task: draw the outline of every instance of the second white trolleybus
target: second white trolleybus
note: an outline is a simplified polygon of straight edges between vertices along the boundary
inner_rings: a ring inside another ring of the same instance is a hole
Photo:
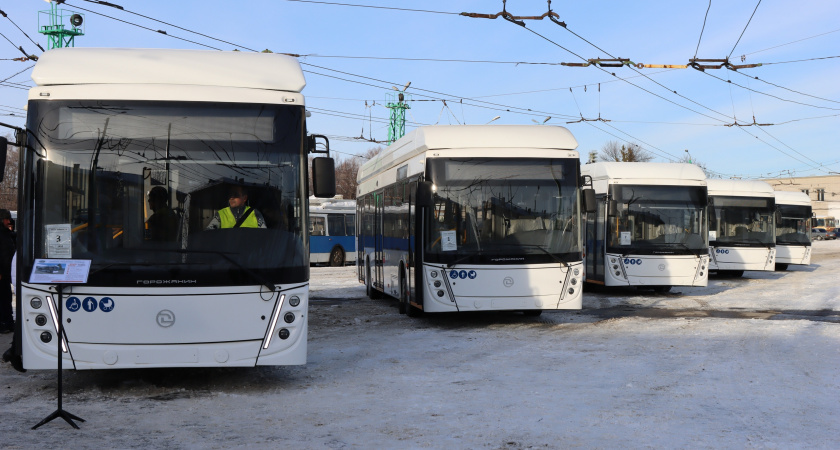
[[[709,201],[709,239],[710,267],[720,275],[741,277],[744,271],[775,271],[775,197],[773,188],[766,182],[751,180],[732,180],[710,179],[708,183]]]
[[[291,57],[273,54],[215,51],[63,48],[44,52],[31,74],[37,86],[29,92],[26,147],[21,151],[17,310],[18,353],[26,369],[55,369],[58,343],[62,348],[64,367],[77,369],[281,365],[306,363],[309,271],[307,242],[308,152],[314,149],[314,140],[307,136],[302,91],[305,81],[299,63]],[[28,276],[43,258],[91,260],[87,284],[66,287],[61,304],[56,304],[56,285],[31,284]],[[333,164],[330,158],[315,158],[313,165],[315,196],[335,195]],[[57,308],[63,308],[63,335],[57,335]]]
[[[580,223],[581,195],[580,165],[576,139],[563,127],[482,125],[476,126],[432,126],[416,128],[360,168],[357,201],[359,278],[372,298],[384,294],[400,299],[400,311],[405,313],[504,310],[515,310],[534,315],[549,309],[580,309],[583,272]]]
[[[786,270],[789,265],[806,265],[810,264],[811,253],[810,222],[813,214],[811,201],[809,196],[803,192],[775,191],[775,199],[777,212],[776,217],[776,270]]]
[[[598,204],[597,212],[587,214],[585,239],[586,245],[586,282],[609,286],[631,286],[652,288],[666,293],[673,286],[706,286],[708,278],[708,243],[706,237],[707,188],[705,173],[693,164],[622,162],[600,162],[582,165],[582,174],[591,176]]]

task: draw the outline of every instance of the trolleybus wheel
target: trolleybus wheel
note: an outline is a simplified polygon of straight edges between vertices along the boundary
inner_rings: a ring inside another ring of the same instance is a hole
[[[345,263],[345,255],[341,248],[337,247],[331,251],[329,258],[329,265],[334,267],[343,266]]]
[[[788,264],[784,263],[779,264],[778,262],[775,266],[775,270],[778,271],[786,271],[788,267]]]
[[[532,317],[537,317],[541,315],[543,311],[541,310],[523,310],[522,312],[525,316]]]
[[[401,310],[404,309],[404,313],[410,317],[417,317],[421,316],[423,311],[410,304],[410,291],[409,293],[407,278],[405,274],[405,270],[403,268],[400,285],[401,299],[400,298],[401,307],[400,305]]]
[[[652,290],[657,293],[665,293],[670,292],[670,291],[672,288],[672,286],[657,286]]]
[[[365,279],[366,285],[366,292],[367,296],[371,299],[377,299],[381,298],[380,292],[375,289],[372,284],[371,274],[371,270],[369,264],[369,260],[367,265],[366,263],[366,275]]]

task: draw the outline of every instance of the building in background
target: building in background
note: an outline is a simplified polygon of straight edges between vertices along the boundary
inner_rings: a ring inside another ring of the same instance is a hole
[[[814,215],[818,217],[829,216],[836,218],[840,218],[840,175],[829,175],[825,176],[799,177],[792,177],[768,179],[763,180],[771,185],[775,191],[789,191],[806,193],[810,198],[812,202],[812,207]]]

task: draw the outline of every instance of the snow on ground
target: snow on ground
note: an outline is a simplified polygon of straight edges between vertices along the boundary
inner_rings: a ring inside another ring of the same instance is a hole
[[[712,279],[707,288],[680,288],[667,295],[631,290],[601,290],[584,294],[584,310],[545,313],[537,318],[510,313],[428,315],[414,320],[397,313],[395,300],[367,300],[352,268],[312,268],[309,363],[301,367],[66,372],[64,409],[87,420],[78,431],[58,419],[34,431],[28,429],[55,409],[55,372],[18,373],[4,363],[0,369],[0,448],[56,447],[177,448],[277,447],[318,448],[527,448],[590,447],[743,448],[836,448],[840,425],[840,323],[837,274],[840,270],[840,241],[815,242],[812,266],[779,273],[747,272],[743,279]],[[7,347],[10,335],[1,335],[0,346]]]

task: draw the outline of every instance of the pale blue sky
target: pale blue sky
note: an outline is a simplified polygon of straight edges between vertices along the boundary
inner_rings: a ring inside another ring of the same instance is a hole
[[[304,92],[312,114],[308,131],[331,136],[331,146],[339,158],[361,153],[376,144],[348,139],[360,136],[386,140],[388,110],[382,106],[389,88],[411,82],[408,92],[415,94],[411,103],[408,130],[419,124],[484,124],[498,115],[500,124],[528,124],[551,117],[547,124],[566,126],[577,137],[582,158],[611,139],[637,142],[657,156],[656,161],[681,158],[687,148],[692,156],[723,176],[759,177],[796,175],[806,176],[840,172],[840,11],[840,2],[763,0],[756,9],[757,0],[709,1],[552,1],[552,8],[569,29],[548,21],[526,21],[527,30],[503,19],[487,20],[456,15],[283,0],[259,1],[204,1],[112,0],[127,10],[242,46],[223,43],[122,11],[83,0],[69,0],[63,9],[85,13],[86,36],[77,38],[76,47],[206,48],[79,9],[89,10],[223,50],[247,48],[301,54],[308,84]],[[595,67],[563,67],[555,63],[582,61],[570,51],[587,59],[612,55],[647,64],[685,64],[695,55],[707,7],[709,11],[697,58],[723,58],[731,54],[733,63],[774,63],[738,72],[723,70],[609,68],[617,77]],[[455,13],[468,12],[493,14],[502,11],[502,1],[412,0],[341,0],[331,2]],[[8,19],[0,17],[0,32],[8,38],[0,40],[0,81],[32,64],[6,60],[21,56],[17,46],[37,55],[41,52]],[[19,85],[32,86],[29,69],[0,85],[0,121],[21,125],[26,93]],[[47,40],[38,33],[38,12],[50,6],[42,0],[5,0],[0,9],[45,49]],[[546,0],[508,0],[506,10],[517,16],[540,16],[548,10]],[[332,58],[327,56],[346,56],[553,63],[545,65]],[[728,127],[724,124],[752,122],[778,124],[766,127]],[[582,116],[588,119],[603,118],[611,122],[566,123]],[[755,16],[735,46],[754,10]],[[760,92],[751,92],[726,80]]]

